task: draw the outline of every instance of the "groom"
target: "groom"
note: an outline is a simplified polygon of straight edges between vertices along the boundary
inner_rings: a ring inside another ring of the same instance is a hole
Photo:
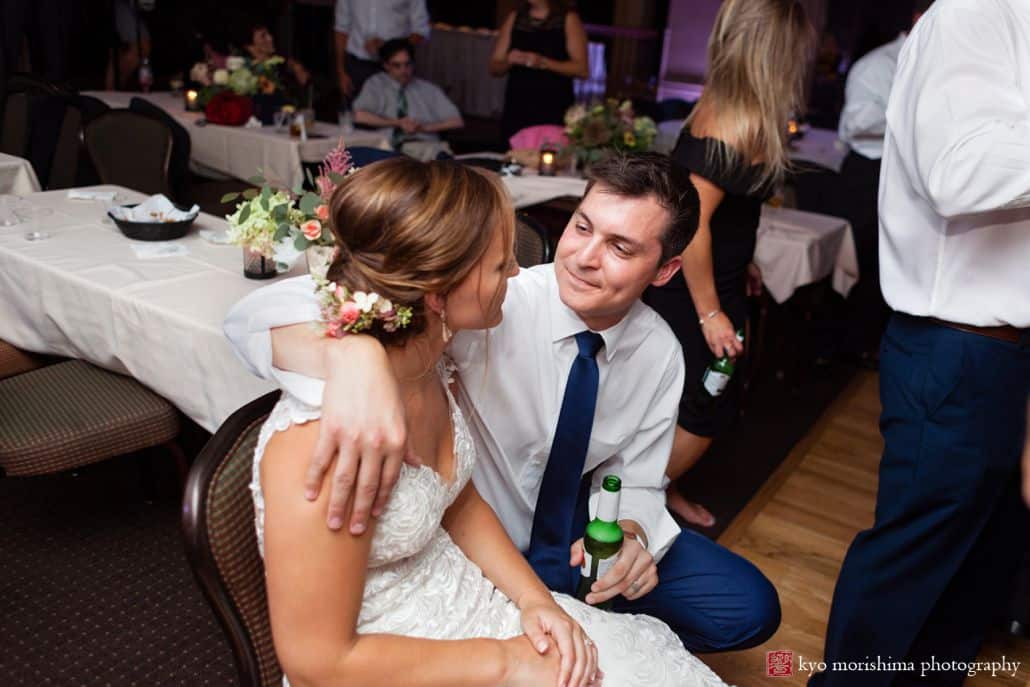
[[[572,594],[577,580],[589,499],[594,506],[603,475],[617,474],[623,482],[620,522],[627,536],[617,564],[594,586],[586,601],[594,604],[614,598],[613,610],[652,615],[669,624],[690,650],[703,652],[746,648],[764,642],[778,627],[780,612],[776,590],[752,564],[699,534],[680,530],[665,509],[664,486],[684,374],[681,348],[663,319],[638,300],[647,286],[664,284],[680,267],[680,254],[697,229],[699,200],[686,172],[664,155],[640,154],[612,158],[595,166],[586,193],[559,242],[554,263],[523,270],[510,280],[502,324],[489,332],[458,332],[447,350],[460,369],[469,421],[480,454],[473,482],[550,589]],[[306,323],[319,317],[310,279],[305,276],[261,289],[237,304],[226,318],[225,330],[240,356],[259,375],[276,378],[290,393],[315,406],[327,399],[321,442],[340,454],[331,503],[342,504],[350,493],[356,456],[361,455],[357,495],[370,505],[383,475],[387,493],[396,480],[400,460],[384,463],[383,435],[393,435],[392,448],[402,447],[403,419],[396,400],[381,392],[391,387],[379,344],[367,336],[317,340]],[[347,349],[347,372],[326,365],[320,351]],[[331,412],[350,402],[345,437],[331,428],[344,426]],[[317,492],[327,460],[316,460],[311,472]],[[342,525],[342,509],[330,509],[331,525]]]

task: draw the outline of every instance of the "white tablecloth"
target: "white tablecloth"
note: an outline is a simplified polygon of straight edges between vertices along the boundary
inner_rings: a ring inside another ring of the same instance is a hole
[[[36,175],[29,161],[16,156],[0,153],[0,194],[8,194],[23,195],[40,191],[40,186]]]
[[[214,431],[236,408],[273,389],[273,385],[250,374],[236,359],[220,328],[225,315],[232,304],[264,283],[243,277],[241,247],[209,243],[198,236],[199,229],[225,230],[225,221],[201,213],[187,236],[172,243],[187,247],[189,255],[145,260],[136,257],[132,247],[154,243],[129,241],[115,226],[100,223],[104,208],[97,202],[68,200],[64,190],[28,195],[27,202],[53,208],[55,213],[45,218],[40,229],[52,234],[47,240],[25,241],[26,226],[0,227],[0,338],[25,349],[85,359],[102,367],[129,374],[170,401],[207,430]],[[144,196],[124,188],[107,186],[98,188],[118,191],[117,203],[137,202]],[[298,274],[304,269],[303,259],[294,272]]]
[[[851,226],[846,220],[826,215],[763,205],[754,259],[762,271],[763,281],[776,302],[784,302],[800,287],[832,275],[832,288],[845,297],[858,278],[858,267]],[[581,197],[587,184],[584,179],[569,177],[545,177],[526,175],[517,177],[503,177],[503,182],[511,195],[516,208],[523,208],[563,196]]]
[[[754,261],[762,271],[763,282],[772,297],[779,303],[786,301],[799,287],[816,282],[828,276],[832,276],[832,287],[844,297],[858,280],[859,272],[851,225],[844,219],[820,214],[763,205],[762,217],[759,225]]]
[[[183,99],[167,92],[145,94],[125,92],[97,92],[85,93],[98,98],[114,108],[127,108],[132,97],[142,97],[168,112],[189,132],[191,139],[191,159],[201,171],[207,169],[244,180],[254,176],[260,168],[270,182],[292,188],[304,179],[302,162],[320,162],[342,137],[348,146],[365,146],[386,149],[390,148],[389,139],[378,131],[354,131],[345,135],[339,125],[316,121],[312,133],[319,136],[304,142],[290,137],[287,131],[277,132],[273,126],[257,128],[235,127],[206,124],[198,127],[198,121],[203,119],[203,113],[185,111]]]
[[[840,142],[835,131],[821,128],[810,128],[802,138],[790,144],[790,158],[795,161],[806,161],[815,163],[839,173],[848,151],[847,146]],[[658,124],[654,147],[656,151],[668,154],[674,148],[683,124],[683,120],[669,120]]]

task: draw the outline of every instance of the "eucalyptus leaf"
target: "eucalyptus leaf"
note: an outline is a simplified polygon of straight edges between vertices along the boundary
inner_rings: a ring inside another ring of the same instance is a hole
[[[307,215],[313,215],[318,206],[322,204],[322,200],[320,196],[310,192],[306,192],[302,197],[300,203],[300,208],[303,213]]]
[[[258,196],[258,190],[254,188],[250,188],[242,192],[242,196],[247,200],[251,200]]]
[[[329,179],[336,185],[340,184],[345,178],[345,176],[341,174],[334,172],[330,172],[328,175]]]
[[[237,192],[230,192],[223,195],[220,200],[220,203],[225,204],[235,200],[241,195]]]
[[[307,239],[303,234],[299,234],[296,238],[294,242],[294,247],[299,251],[304,251],[308,247],[309,243]]]
[[[249,204],[243,206],[238,219],[238,223],[241,224],[245,223],[249,217],[251,213],[251,207]]]
[[[266,184],[266,179],[262,175],[258,174],[250,177],[246,180],[249,182],[257,186],[261,186]]]

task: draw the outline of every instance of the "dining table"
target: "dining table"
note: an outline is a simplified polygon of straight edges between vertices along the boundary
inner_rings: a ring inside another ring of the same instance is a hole
[[[342,138],[348,147],[370,147],[385,150],[391,150],[390,137],[382,130],[345,129],[336,123],[316,121],[308,127],[306,140],[290,136],[289,126],[229,126],[213,124],[207,121],[203,112],[186,110],[184,97],[171,92],[156,92],[144,93],[113,91],[88,91],[83,94],[97,98],[112,108],[127,108],[133,98],[141,98],[159,107],[174,118],[189,133],[191,144],[191,166],[201,174],[223,175],[247,181],[260,172],[264,178],[275,185],[292,188],[305,180],[304,163],[320,163]]]
[[[839,217],[774,206],[766,202],[763,207],[758,229],[754,261],[762,271],[763,282],[772,298],[779,303],[785,302],[801,287],[830,277],[833,290],[846,297],[857,281],[859,274],[852,227],[848,221]],[[516,209],[524,209],[560,198],[580,198],[585,191],[587,180],[576,176],[540,176],[528,170],[519,175],[503,175],[502,180]]]
[[[41,190],[37,176],[30,162],[26,159],[17,156],[4,153],[0,153],[0,195],[23,195]]]
[[[226,220],[201,212],[184,238],[157,242],[128,240],[105,214],[111,205],[139,202],[146,196],[121,186],[102,186],[76,190],[76,195],[89,197],[90,192],[115,192],[115,199],[76,200],[66,190],[31,193],[21,198],[18,215],[29,218],[12,226],[0,226],[0,338],[27,351],[78,358],[119,373],[130,375],[168,400],[203,428],[212,432],[237,408],[275,388],[273,383],[255,377],[237,359],[223,333],[221,324],[233,303],[268,282],[244,278],[242,248],[225,243]],[[275,278],[302,274],[307,267],[302,259],[294,268]]]

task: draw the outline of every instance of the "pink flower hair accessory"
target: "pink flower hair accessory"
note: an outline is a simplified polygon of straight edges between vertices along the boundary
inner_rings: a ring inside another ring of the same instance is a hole
[[[393,332],[410,324],[412,313],[412,307],[396,305],[374,292],[351,291],[346,287],[315,276],[316,287],[315,292],[319,305],[324,336],[338,338],[370,329],[376,321],[380,321],[383,331]]]

